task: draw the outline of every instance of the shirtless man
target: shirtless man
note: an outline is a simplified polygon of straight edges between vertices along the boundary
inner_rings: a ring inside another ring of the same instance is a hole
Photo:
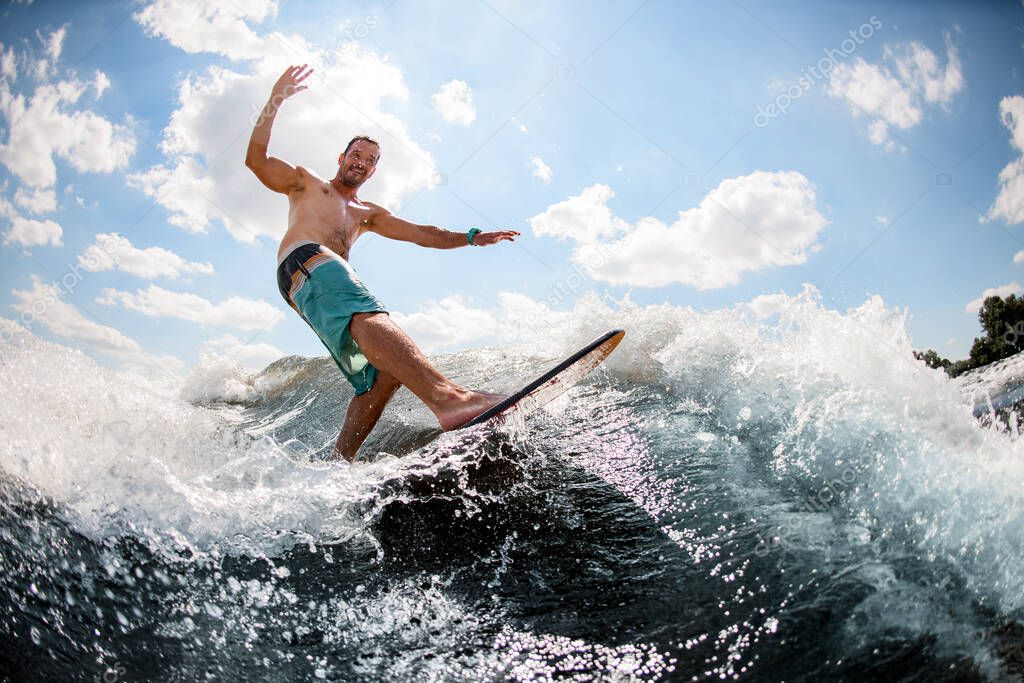
[[[267,188],[289,196],[289,223],[278,252],[278,285],[285,300],[313,328],[355,390],[333,453],[352,461],[398,387],[404,385],[431,409],[443,430],[456,429],[505,397],[500,395],[468,390],[444,377],[388,315],[384,306],[368,291],[347,261],[354,241],[367,232],[439,249],[492,245],[520,235],[515,231],[482,232],[473,228],[467,234],[404,221],[378,205],[358,199],[357,191],[374,173],[381,152],[379,143],[365,136],[355,136],[338,158],[339,168],[334,178],[327,182],[302,166],[295,166],[267,154],[273,121],[284,100],[307,87],[298,85],[313,72],[303,67],[289,67],[276,83],[250,139],[245,163]]]

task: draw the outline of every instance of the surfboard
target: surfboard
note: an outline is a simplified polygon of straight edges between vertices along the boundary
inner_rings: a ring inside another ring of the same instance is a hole
[[[548,403],[579,382],[606,359],[621,341],[625,334],[625,330],[617,329],[603,334],[491,408],[472,419],[458,429],[462,429],[483,423],[515,410],[524,416],[529,414]]]

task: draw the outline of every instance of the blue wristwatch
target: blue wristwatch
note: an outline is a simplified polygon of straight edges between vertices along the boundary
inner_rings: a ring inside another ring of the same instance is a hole
[[[477,228],[472,228],[468,231],[467,235],[468,245],[474,245],[473,239],[476,234],[483,232]]]

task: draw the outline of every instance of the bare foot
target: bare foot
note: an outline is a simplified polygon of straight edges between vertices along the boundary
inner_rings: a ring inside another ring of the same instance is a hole
[[[508,397],[503,394],[473,391],[467,391],[464,396],[445,403],[441,409],[435,413],[443,430],[447,431],[455,429],[463,425],[496,404]]]

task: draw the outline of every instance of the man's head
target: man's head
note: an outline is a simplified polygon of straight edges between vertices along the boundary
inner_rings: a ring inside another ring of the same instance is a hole
[[[338,160],[341,179],[345,186],[357,188],[372,176],[380,156],[380,144],[375,140],[367,136],[361,135],[353,138],[348,144]]]

